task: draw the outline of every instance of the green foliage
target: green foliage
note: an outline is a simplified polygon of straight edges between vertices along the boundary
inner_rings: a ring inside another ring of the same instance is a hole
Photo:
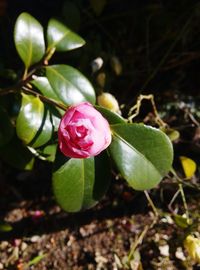
[[[173,157],[173,152],[171,143],[167,136],[162,132],[157,129],[140,124],[118,124],[114,125],[110,125],[113,133],[113,141],[109,149],[112,157],[115,162],[117,167],[122,175],[128,182],[130,186],[137,190],[143,190],[152,188],[156,186],[161,180],[164,175],[170,170]]]
[[[67,27],[58,21],[54,19],[51,19],[49,22],[47,30],[48,52],[49,51],[54,48],[58,51],[67,51],[75,49],[80,47],[84,45],[85,43],[85,41],[79,36],[72,31]]]
[[[153,188],[161,181],[163,177],[171,168],[173,157],[172,145],[167,136],[160,130],[140,124],[131,124],[118,114],[112,112],[105,108],[95,105],[96,97],[93,87],[87,78],[75,68],[65,64],[48,65],[49,61],[53,56],[55,51],[68,51],[83,46],[86,42],[67,27],[55,19],[50,20],[47,27],[47,33],[44,38],[43,29],[37,20],[27,13],[22,13],[18,18],[15,25],[14,38],[17,51],[25,66],[23,78],[17,78],[17,83],[9,89],[0,90],[0,96],[11,92],[14,97],[11,109],[16,112],[10,117],[7,112],[7,106],[0,102],[0,116],[2,120],[0,124],[0,158],[17,168],[28,170],[32,169],[36,157],[53,163],[53,191],[56,199],[63,209],[70,212],[74,212],[91,207],[97,203],[105,193],[109,186],[111,169],[109,158],[113,160],[116,168],[133,189],[142,190]],[[57,149],[58,139],[57,133],[61,118],[69,106],[84,101],[90,102],[109,122],[112,134],[112,142],[107,152],[105,151],[97,156],[84,159],[65,158]],[[97,6],[97,1],[91,1],[94,11],[99,15],[107,1],[102,2],[103,6]],[[47,46],[43,40],[47,41]]]
[[[18,136],[25,144],[29,144],[33,147],[37,148],[37,147],[41,146],[49,141],[52,135],[53,129],[52,121],[51,120],[50,113],[45,107],[43,102],[37,97],[30,95],[23,94],[22,97],[22,103],[21,107],[16,123],[16,131]]]
[[[103,196],[108,187],[109,183],[110,175],[109,164],[108,159],[105,153],[98,156],[85,159],[71,159],[57,158],[56,163],[57,161],[55,170],[53,174],[53,187],[55,196],[57,200],[64,210],[70,212],[74,212],[91,207]]]
[[[27,68],[28,68],[32,65],[40,61],[44,55],[45,51],[45,45],[44,40],[43,29],[39,22],[29,14],[27,13],[22,13],[18,18],[15,25],[14,36],[15,45],[18,53]]]
[[[57,96],[64,104],[69,105],[76,104],[84,101],[88,101],[93,104],[95,103],[95,93],[93,88],[89,81],[78,71],[75,69],[69,66],[65,65],[53,65],[55,66],[50,66],[46,67],[46,75],[48,79],[50,84],[54,90]]]

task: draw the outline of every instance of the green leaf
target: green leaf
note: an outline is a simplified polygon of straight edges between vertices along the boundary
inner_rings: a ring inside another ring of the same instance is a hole
[[[187,217],[183,215],[182,216],[177,214],[174,215],[174,220],[176,224],[177,225],[181,228],[185,229],[191,225],[192,224],[192,220]]]
[[[141,124],[118,124],[110,126],[113,134],[113,139],[111,144],[109,148],[111,156],[115,162],[117,167],[122,175],[128,182],[130,186],[137,190],[142,190],[149,189],[154,187],[160,182],[162,178],[170,169],[172,164],[173,156],[173,152],[172,145],[168,137],[161,131],[157,129]]]
[[[33,17],[29,14],[24,12],[18,17],[15,25],[14,36],[15,45],[18,53],[25,65],[27,69],[32,65],[40,61],[44,55],[45,51],[45,44],[44,40],[43,29],[39,22]]]
[[[52,135],[53,130],[53,126],[51,120],[50,113],[44,106],[43,102],[37,97],[30,95],[22,94],[22,103],[20,111],[16,121],[16,131],[19,138],[26,144],[28,144],[36,148],[44,144],[49,141]]]
[[[98,200],[103,196],[108,187],[109,183],[109,164],[107,161],[107,155],[105,158],[105,153],[97,157],[93,157],[85,159],[67,159],[63,157],[63,160],[57,160],[57,166],[53,174],[53,188],[56,199],[60,205],[65,211],[72,212],[76,212],[82,209],[86,209],[95,205]]]
[[[5,146],[0,148],[0,158],[7,163],[14,167],[18,169],[31,170],[33,167],[34,163],[34,159],[32,154],[28,149],[28,148],[24,146],[22,142],[15,136],[14,136],[10,142]]]
[[[0,221],[0,232],[9,232],[13,230],[12,226],[10,224],[3,222]]]
[[[0,120],[1,118],[0,125],[0,147],[7,144],[11,139],[14,133],[14,128],[7,113],[4,109],[0,107]]]
[[[53,127],[51,118],[50,111],[45,108],[43,117],[41,126],[40,127],[34,138],[31,142],[31,146],[34,148],[37,148],[45,144],[51,139],[53,132]]]
[[[80,47],[84,45],[85,43],[85,41],[79,36],[67,27],[60,22],[54,19],[50,19],[47,30],[47,36],[48,50],[49,52],[52,48],[56,48],[57,51],[67,51],[75,49]]]
[[[54,66],[50,66],[46,67],[46,74],[48,79],[51,86],[54,90],[55,93],[64,104],[69,105],[76,104],[84,101],[88,101],[93,104],[95,103],[95,93],[93,88],[91,84],[79,71],[72,67],[67,65],[52,65]]]
[[[37,154],[38,152],[39,156],[42,160],[45,160],[50,162],[54,162],[55,160],[57,148],[57,144],[52,144],[45,146],[41,148],[37,149]]]
[[[59,97],[51,86],[47,78],[45,77],[39,76],[41,77],[34,76],[34,80],[31,81],[31,82],[43,95],[47,97],[55,100],[60,102],[61,101]]]
[[[95,108],[106,118],[110,125],[115,124],[122,123],[126,123],[125,119],[120,116],[120,115],[109,110],[103,107],[96,105],[95,104]]]

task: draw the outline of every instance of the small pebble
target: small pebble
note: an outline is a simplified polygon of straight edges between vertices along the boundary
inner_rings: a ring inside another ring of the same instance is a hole
[[[22,242],[21,246],[21,250],[23,251],[29,246],[24,242]]]
[[[0,249],[3,250],[7,248],[9,244],[7,241],[2,241],[0,245]]]
[[[36,235],[34,236],[32,236],[30,240],[32,243],[38,242],[40,240],[40,236]]]

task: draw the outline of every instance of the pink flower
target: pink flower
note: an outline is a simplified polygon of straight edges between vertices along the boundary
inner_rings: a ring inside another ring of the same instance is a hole
[[[108,147],[111,142],[111,132],[107,121],[90,103],[84,102],[77,105],[70,107],[66,112],[61,120],[60,125],[58,130],[58,134],[59,146],[62,153],[66,156],[76,158],[85,158],[98,155],[102,151]]]

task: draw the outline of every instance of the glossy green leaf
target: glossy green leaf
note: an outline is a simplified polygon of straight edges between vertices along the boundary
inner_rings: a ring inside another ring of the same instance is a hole
[[[39,158],[43,160],[49,161],[50,162],[54,162],[55,160],[57,149],[57,144],[51,144],[47,145],[38,149],[37,150],[38,155],[39,153]]]
[[[75,49],[80,47],[84,45],[86,43],[85,42],[82,38],[67,27],[60,22],[54,19],[50,19],[47,30],[47,36],[48,50],[49,52],[52,48],[56,48],[57,51],[67,51]]]
[[[115,162],[118,169],[121,174],[128,182],[130,186],[137,190],[142,190],[149,189],[154,187],[160,182],[163,177],[170,169],[172,165],[173,156],[173,152],[172,145],[168,137],[161,131],[157,129],[141,124],[118,124],[110,126],[113,134],[113,139],[111,144],[109,148],[111,156]]]
[[[0,147],[7,144],[11,139],[14,133],[14,128],[7,113],[4,109],[0,107],[0,139]]]
[[[55,93],[64,104],[69,105],[76,104],[85,101],[89,101],[89,102],[94,104],[96,99],[94,90],[91,84],[86,77],[83,76],[79,71],[72,67],[67,65],[52,65],[54,66],[50,66],[46,67],[46,74],[48,79],[51,86],[54,90]]]
[[[62,101],[61,101],[59,97],[51,86],[47,78],[45,77],[40,76],[38,77],[35,76],[33,81],[31,81],[32,85],[33,85],[45,96],[56,101],[60,104],[64,105]],[[49,109],[51,113],[51,115],[54,131],[57,131],[60,121],[61,117],[65,112],[64,110],[59,108],[60,107],[49,106]]]
[[[6,145],[5,146],[0,148],[0,158],[4,161],[12,166],[18,169],[31,170],[33,167],[34,163],[34,159],[32,154],[27,147],[25,147],[23,143],[15,136],[14,136],[10,142]]]
[[[45,144],[51,139],[53,131],[53,127],[51,118],[50,111],[46,109],[45,108],[44,113],[41,126],[40,127],[34,138],[31,142],[31,146],[34,148],[37,148]]]
[[[51,121],[50,112],[44,107],[44,103],[37,97],[30,95],[23,94],[22,97],[22,102],[20,111],[16,121],[16,131],[19,138],[26,144],[28,144],[35,148],[40,146],[44,144],[49,141],[52,135],[53,130],[53,126]]]
[[[106,118],[110,125],[115,124],[122,123],[126,123],[125,119],[120,116],[120,115],[109,110],[103,107],[96,105],[95,104],[95,108]]]
[[[51,86],[47,78],[42,76],[34,76],[34,80],[30,82],[43,94],[43,95],[47,97],[55,100],[61,102],[61,100],[54,90]]]
[[[109,164],[106,158],[105,153],[97,157],[93,157],[85,159],[67,159],[63,157],[63,160],[57,161],[57,166],[53,174],[53,188],[56,199],[60,205],[65,211],[72,212],[76,212],[82,209],[86,209],[95,205],[98,200],[103,196],[108,187],[109,183]]]
[[[39,22],[33,17],[29,14],[25,12],[18,17],[15,25],[14,36],[15,45],[18,53],[27,68],[29,68],[31,65],[36,63],[40,61],[44,55],[45,51],[45,44],[44,40],[43,29]]]

